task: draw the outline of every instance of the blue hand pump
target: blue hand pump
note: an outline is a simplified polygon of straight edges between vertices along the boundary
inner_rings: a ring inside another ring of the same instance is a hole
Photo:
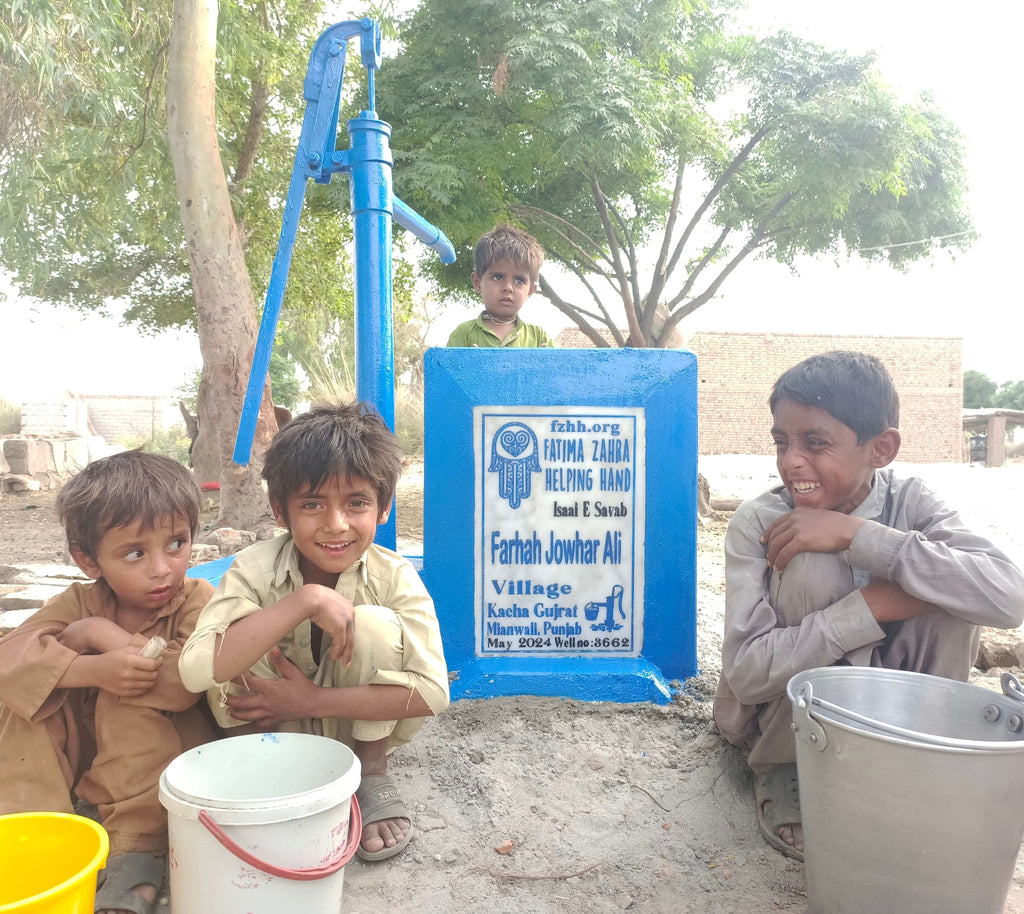
[[[396,222],[437,252],[444,263],[455,262],[455,250],[447,237],[392,194],[391,126],[375,117],[375,72],[381,65],[381,32],[376,21],[365,19],[334,24],[320,35],[311,54],[304,85],[306,107],[279,238],[236,438],[233,460],[239,464],[248,464],[308,178],[326,185],[338,171],[350,174],[350,197],[354,223],[355,273],[356,397],[373,405],[394,431],[394,360],[392,298],[392,221]],[[359,36],[361,57],[368,74],[368,108],[347,123],[350,149],[335,150],[347,41]],[[383,545],[395,548],[394,511],[377,537]]]

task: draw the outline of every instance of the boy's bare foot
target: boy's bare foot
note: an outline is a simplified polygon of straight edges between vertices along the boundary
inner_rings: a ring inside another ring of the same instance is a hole
[[[802,824],[798,823],[780,826],[777,830],[777,834],[784,842],[802,853],[804,849],[803,833]]]
[[[389,776],[385,775],[364,775],[356,794],[362,814],[364,823],[360,845],[356,852],[361,859],[369,861],[383,860],[395,855],[406,847],[411,837],[412,829],[408,811],[402,799],[400,790]]]
[[[411,830],[411,821],[406,817],[382,820],[364,825],[360,845],[362,849],[370,853],[376,853],[387,847],[393,847],[403,841]]]

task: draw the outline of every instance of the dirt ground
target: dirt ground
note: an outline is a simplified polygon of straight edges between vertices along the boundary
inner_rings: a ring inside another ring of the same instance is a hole
[[[0,499],[0,565],[14,563],[60,563],[64,561],[65,543],[63,532],[54,508],[56,490],[18,494],[5,493]]]
[[[703,672],[686,683],[676,702],[666,706],[595,703],[525,696],[456,702],[392,757],[391,769],[414,813],[415,838],[406,853],[385,865],[354,861],[345,868],[344,911],[375,914],[380,911],[449,914],[600,914],[625,910],[655,914],[737,914],[806,910],[804,866],[776,853],[758,836],[750,775],[741,754],[722,740],[711,722],[711,698],[717,678],[724,607],[724,565],[722,549],[726,518],[720,517],[698,527],[698,657]],[[52,492],[4,497],[0,502],[0,563],[61,560],[65,548],[53,511]],[[398,496],[398,543],[410,548],[422,539],[422,471],[416,463],[409,466]],[[758,463],[758,470],[709,475],[713,496],[740,496],[765,489],[770,482]],[[1024,914],[1024,882],[1020,865],[1006,912]]]

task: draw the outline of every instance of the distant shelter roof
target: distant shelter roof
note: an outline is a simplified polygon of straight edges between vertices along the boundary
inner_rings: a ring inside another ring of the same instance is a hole
[[[1001,408],[979,408],[975,409],[963,409],[962,414],[963,430],[978,430],[987,429],[990,418],[1004,417],[1008,426],[1024,425],[1024,410],[1020,410]]]

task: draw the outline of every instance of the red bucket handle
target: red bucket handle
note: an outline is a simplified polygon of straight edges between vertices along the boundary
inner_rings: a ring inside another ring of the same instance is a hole
[[[279,867],[259,859],[232,840],[209,815],[206,810],[201,810],[198,816],[199,820],[217,841],[236,857],[256,869],[270,875],[297,881],[312,881],[333,875],[345,866],[355,854],[361,838],[362,826],[361,810],[354,794],[351,798],[349,818],[349,828],[346,844],[337,858],[321,866],[305,869]]]

